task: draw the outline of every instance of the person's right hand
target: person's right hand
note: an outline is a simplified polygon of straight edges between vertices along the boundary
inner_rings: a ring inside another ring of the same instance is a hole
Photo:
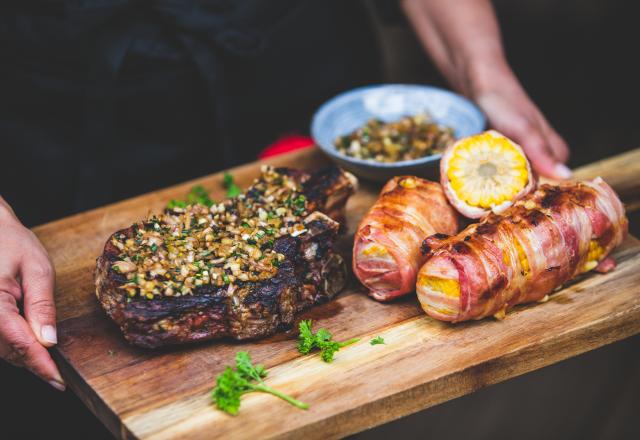
[[[57,344],[55,312],[53,293],[55,276],[53,267],[44,248],[33,233],[22,225],[6,202],[0,196],[0,358],[20,367],[25,367],[60,391],[65,389],[65,384],[56,366],[46,348]],[[19,304],[23,304],[24,316],[20,315]]]
[[[475,100],[487,116],[491,126],[520,145],[527,155],[534,169],[543,176],[561,180],[571,178],[571,172],[565,164],[569,156],[569,149],[566,143],[550,124],[538,108],[528,96],[513,76],[509,84],[508,80],[501,81],[491,90],[482,91],[474,96]]]

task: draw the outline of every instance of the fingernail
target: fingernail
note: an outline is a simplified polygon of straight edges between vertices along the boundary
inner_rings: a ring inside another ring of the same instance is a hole
[[[51,386],[60,391],[65,391],[66,387],[64,383],[59,382],[55,380],[52,380],[48,382]]]
[[[555,166],[554,170],[557,176],[562,179],[569,179],[572,175],[572,173],[570,169],[563,164],[558,162]]]
[[[57,344],[57,335],[56,330],[53,326],[49,325],[46,325],[41,328],[41,336],[43,340],[44,341],[53,344]]]

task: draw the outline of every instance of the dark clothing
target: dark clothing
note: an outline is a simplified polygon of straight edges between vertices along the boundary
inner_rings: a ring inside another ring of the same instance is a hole
[[[158,188],[254,159],[258,151],[284,132],[307,132],[310,116],[323,101],[344,90],[380,80],[376,46],[359,2],[271,0],[267,1],[200,0],[112,1],[24,1],[17,5],[0,7],[0,46],[5,60],[0,68],[0,159],[5,165],[0,176],[0,191],[28,226]]]

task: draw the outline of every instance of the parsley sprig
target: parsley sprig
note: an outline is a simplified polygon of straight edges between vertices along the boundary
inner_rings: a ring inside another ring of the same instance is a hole
[[[227,190],[227,195],[226,193],[227,198],[231,198],[240,195],[242,191],[239,186],[235,182],[233,176],[229,173],[225,171],[223,178],[223,185]]]
[[[376,336],[376,337],[370,340],[370,345],[374,346],[375,345],[386,344],[385,339],[380,336]]]
[[[312,320],[304,320],[299,323],[299,332],[298,351],[302,354],[309,354],[315,348],[319,349],[321,353],[321,357],[323,361],[328,363],[332,362],[335,354],[341,348],[359,341],[359,337],[343,342],[333,341],[331,333],[327,330],[323,328],[320,329],[314,334],[312,330]]]
[[[197,185],[192,187],[185,200],[171,199],[167,205],[167,209],[172,210],[177,207],[184,209],[189,205],[198,204],[202,204],[210,208],[216,202],[210,198],[209,193],[202,185]],[[225,189],[227,189],[226,197],[231,198],[240,195],[242,191],[239,186],[235,184],[233,176],[229,173],[225,171],[223,178],[223,185]]]
[[[202,204],[210,208],[215,202],[209,197],[209,193],[202,185],[197,185],[192,187],[185,200],[171,199],[167,205],[167,209],[172,210],[177,207],[180,208],[186,208],[186,206],[196,204]]]
[[[248,352],[241,351],[236,354],[236,365],[235,369],[229,366],[217,377],[216,387],[212,390],[212,400],[219,409],[233,415],[237,414],[241,401],[240,399],[242,395],[250,392],[261,392],[274,395],[301,409],[308,409],[308,405],[292,397],[270,387],[263,383],[263,379],[268,375],[262,364],[254,365]]]

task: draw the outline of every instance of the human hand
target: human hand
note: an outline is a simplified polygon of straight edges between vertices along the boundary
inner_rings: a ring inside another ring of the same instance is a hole
[[[56,366],[46,348],[57,344],[55,312],[55,306],[53,298],[54,280],[54,270],[46,251],[33,233],[22,225],[6,202],[0,196],[0,357],[14,365],[27,368],[60,391],[65,390],[65,384]],[[18,304],[23,304],[24,316],[20,314]]]
[[[540,174],[547,177],[558,179],[566,179],[571,177],[571,172],[564,164],[569,156],[569,149],[566,143],[558,133],[554,130],[538,108],[527,95],[519,84],[507,84],[503,83],[498,86],[486,89],[474,95],[474,99],[486,115],[492,127],[521,145],[531,162],[534,169]]]
[[[551,126],[526,93],[507,62],[501,40],[497,18],[490,0],[460,0],[456,1],[424,0],[404,0],[401,4],[419,39],[441,72],[456,90],[474,100],[486,114],[491,126],[521,145],[537,172],[547,177],[565,179],[571,177],[571,172],[564,164],[568,158],[569,150],[565,142]]]

